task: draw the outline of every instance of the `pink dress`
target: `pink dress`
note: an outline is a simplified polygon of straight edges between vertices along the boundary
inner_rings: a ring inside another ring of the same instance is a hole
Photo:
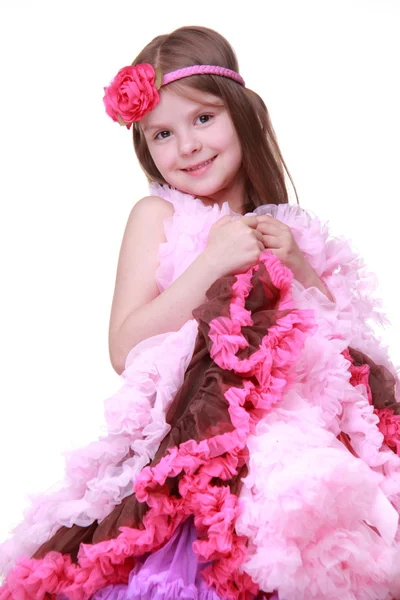
[[[391,600],[400,598],[400,543],[399,520],[400,494],[400,418],[397,376],[385,349],[375,336],[369,322],[380,319],[379,303],[374,296],[374,280],[346,241],[332,237],[326,225],[295,205],[267,205],[256,209],[258,214],[268,213],[289,225],[302,252],[336,299],[332,303],[316,288],[305,289],[297,280],[290,281],[290,300],[303,321],[291,338],[280,337],[274,349],[276,360],[287,361],[278,400],[270,410],[257,412],[257,420],[241,431],[243,419],[239,417],[235,429],[244,434],[248,465],[232,518],[236,539],[241,539],[240,554],[226,554],[225,571],[216,562],[224,533],[214,536],[215,552],[206,560],[199,548],[206,532],[195,509],[180,519],[171,513],[175,526],[165,531],[160,520],[153,529],[154,545],[139,539],[144,552],[134,551],[136,562],[119,564],[119,556],[126,551],[130,532],[97,545],[83,542],[76,557],[53,551],[40,558],[30,558],[61,528],[81,527],[84,532],[103,522],[135,492],[144,491],[150,476],[147,468],[171,429],[166,416],[184,381],[195,350],[198,322],[193,317],[177,331],[154,336],[138,344],[127,357],[121,388],[104,402],[107,434],[88,446],[71,453],[66,462],[65,480],[57,492],[36,497],[22,522],[0,548],[1,567],[7,578],[0,590],[0,600],[39,600],[44,598],[79,600],[163,599],[183,598],[203,600],[269,598],[278,596],[280,600]],[[200,200],[165,186],[152,185],[151,191],[174,204],[174,215],[165,221],[166,242],[160,246],[157,282],[161,292],[180,276],[205,247],[211,224],[230,212],[229,205],[205,207]],[[225,327],[227,322],[222,320],[212,328],[214,361],[231,361],[229,368],[240,370],[235,354],[241,342]],[[270,255],[264,259],[274,273],[275,286],[284,272]],[[297,356],[287,359],[295,346]],[[235,587],[228,583],[235,576]],[[263,368],[270,358],[266,353]],[[280,330],[289,322],[282,320]]]

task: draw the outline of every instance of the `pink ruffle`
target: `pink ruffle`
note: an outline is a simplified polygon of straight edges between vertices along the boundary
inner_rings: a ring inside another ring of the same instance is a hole
[[[250,453],[249,475],[244,479],[240,500],[241,511],[236,523],[236,532],[249,538],[248,552],[242,568],[266,593],[276,588],[280,597],[299,600],[336,600],[339,589],[342,598],[371,599],[389,599],[399,587],[398,570],[400,553],[391,536],[393,531],[391,507],[378,488],[383,476],[374,472],[362,461],[353,457],[331,432],[324,429],[319,410],[311,407],[292,389],[275,409],[257,425],[256,434],[249,437],[248,446]],[[379,525],[379,534],[365,524]]]
[[[247,574],[239,569],[246,555],[247,539],[236,534],[234,530],[238,512],[238,498],[230,492],[228,487],[220,487],[210,484],[213,477],[229,480],[244,460],[243,452],[250,429],[249,414],[259,419],[263,413],[260,408],[278,402],[287,384],[286,379],[298,356],[306,336],[316,328],[308,311],[293,311],[298,315],[295,320],[292,312],[279,319],[271,334],[274,341],[270,346],[270,360],[266,361],[263,353],[258,354],[258,363],[252,364],[250,373],[259,383],[244,380],[243,388],[229,388],[225,396],[229,404],[229,411],[235,430],[197,443],[191,440],[171,449],[154,468],[145,467],[136,479],[135,490],[138,500],[147,502],[150,507],[143,520],[144,530],[121,527],[121,534],[115,539],[92,545],[82,544],[78,556],[78,565],[72,565],[69,557],[51,553],[42,560],[25,559],[11,572],[0,595],[2,600],[18,593],[20,600],[39,600],[46,593],[67,595],[70,600],[86,600],[100,588],[119,579],[125,582],[132,565],[133,557],[161,547],[171,536],[178,525],[191,514],[195,514],[195,525],[200,538],[193,547],[202,560],[214,560],[213,564],[201,573],[207,583],[215,586],[217,593],[226,598],[239,599],[254,596],[258,588]],[[270,253],[264,253],[262,259],[268,270],[272,269],[274,285],[282,287],[283,305],[288,309],[290,304],[289,292],[290,272],[279,264],[278,259]],[[184,473],[179,483],[180,498],[168,495],[166,479]],[[247,288],[239,278],[232,305],[243,303]],[[218,364],[220,354],[217,350],[215,360]],[[235,352],[233,344],[230,352]],[[267,334],[263,340],[266,345]]]

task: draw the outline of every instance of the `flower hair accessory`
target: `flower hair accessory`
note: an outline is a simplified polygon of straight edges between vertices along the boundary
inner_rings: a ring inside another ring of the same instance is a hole
[[[106,112],[113,120],[130,129],[132,123],[140,120],[148,112],[154,109],[160,101],[159,91],[160,87],[179,79],[196,74],[214,74],[230,78],[244,86],[245,82],[239,74],[227,68],[211,65],[195,65],[179,69],[163,75],[159,68],[154,69],[152,65],[144,62],[135,66],[122,67],[108,87],[104,88],[105,94],[103,99],[105,106]]]

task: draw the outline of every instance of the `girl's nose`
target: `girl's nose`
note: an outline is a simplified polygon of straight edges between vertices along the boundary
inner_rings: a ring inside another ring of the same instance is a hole
[[[180,138],[179,143],[179,148],[181,155],[188,155],[198,151],[202,148],[201,143],[197,136],[191,134]]]

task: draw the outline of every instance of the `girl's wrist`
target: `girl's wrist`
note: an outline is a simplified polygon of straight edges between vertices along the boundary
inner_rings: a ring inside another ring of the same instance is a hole
[[[204,265],[207,270],[212,276],[215,280],[223,276],[224,274],[221,269],[219,257],[215,257],[206,247],[198,257],[197,260]]]
[[[301,263],[297,263],[297,264],[291,267],[291,269],[296,280],[300,282],[304,287],[311,287],[318,280],[318,276],[309,263],[305,259]]]
[[[200,268],[206,272],[210,280],[210,285],[215,281],[224,275],[221,269],[220,258],[214,256],[207,248],[197,256],[196,261]]]

